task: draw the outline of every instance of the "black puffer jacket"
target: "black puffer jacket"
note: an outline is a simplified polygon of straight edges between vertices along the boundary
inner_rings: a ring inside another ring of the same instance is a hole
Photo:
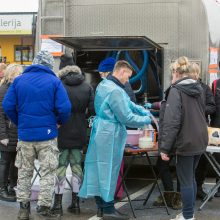
[[[4,146],[4,145],[0,143],[0,151],[16,152],[14,151],[16,151],[17,141],[18,141],[17,128],[7,117],[4,112],[2,107],[2,103],[4,96],[8,90],[9,84],[2,84],[4,85],[0,86],[0,140],[7,139],[9,139],[9,142],[7,146]]]
[[[94,93],[92,87],[84,81],[85,79],[84,74],[80,74],[73,72],[75,71],[74,66],[64,68],[59,72],[59,76],[61,77],[63,84],[67,91],[70,101],[72,105],[72,109],[71,116],[67,123],[63,125],[59,128],[58,141],[58,147],[61,149],[80,149],[87,144],[87,122],[86,118],[87,110],[89,111],[90,115],[94,115]]]
[[[168,154],[170,154],[173,149],[176,154],[184,156],[199,155],[203,153],[206,149],[208,142],[207,125],[205,115],[205,106],[204,101],[203,90],[200,83],[188,78],[184,78],[174,83],[168,91],[167,101],[162,104],[161,109],[161,125],[160,129],[159,142],[159,151]]]

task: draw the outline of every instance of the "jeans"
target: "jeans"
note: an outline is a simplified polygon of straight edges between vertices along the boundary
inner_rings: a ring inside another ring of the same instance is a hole
[[[180,189],[182,200],[183,205],[183,209],[182,212],[185,219],[188,219],[193,218],[195,202],[196,198],[197,190],[197,186],[195,178],[195,172],[201,155],[189,156],[181,156],[177,155],[176,164],[177,173],[180,183]]]

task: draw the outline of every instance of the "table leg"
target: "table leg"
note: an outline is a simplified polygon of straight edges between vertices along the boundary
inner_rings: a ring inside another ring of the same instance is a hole
[[[150,168],[155,180],[155,185],[157,185],[159,192],[163,200],[163,202],[164,204],[168,215],[170,215],[167,204],[161,189],[158,182],[158,177],[155,172],[149,156],[147,152],[146,155]]]

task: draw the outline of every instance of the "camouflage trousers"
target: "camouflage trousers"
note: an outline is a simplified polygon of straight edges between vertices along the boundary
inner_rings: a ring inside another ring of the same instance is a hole
[[[40,191],[38,199],[38,205],[43,206],[51,206],[52,200],[52,194],[54,190],[54,181],[56,170],[58,165],[59,151],[57,147],[57,138],[47,141],[35,142],[31,142],[19,141],[17,147],[17,154],[15,164],[18,168],[18,184],[17,189],[18,187],[17,202],[26,202],[30,201],[31,191],[31,180],[33,176],[34,168],[34,160],[37,159],[39,160],[41,178],[40,179]]]
[[[82,178],[83,174],[81,166],[82,156],[82,154],[80,150],[78,149],[64,149],[63,151],[62,149],[59,158],[59,164],[58,168],[56,172],[55,191],[56,194],[63,194],[64,190],[66,174],[66,171],[69,164],[72,172],[72,176],[71,180],[72,190],[73,192],[78,193],[82,182]]]

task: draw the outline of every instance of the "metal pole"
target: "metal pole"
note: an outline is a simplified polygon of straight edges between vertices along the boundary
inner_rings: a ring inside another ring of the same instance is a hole
[[[38,50],[40,50],[41,46],[41,42],[42,28],[42,0],[39,0],[39,20],[38,18],[39,26],[39,39],[38,46]]]
[[[63,34],[65,38],[66,35],[66,0],[63,0]],[[65,54],[65,46],[63,46],[63,51]]]

